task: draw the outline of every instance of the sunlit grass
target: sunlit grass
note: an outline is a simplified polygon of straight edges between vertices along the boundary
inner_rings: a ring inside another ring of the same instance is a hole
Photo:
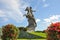
[[[46,33],[38,32],[29,32],[32,34],[39,36],[46,38]]]
[[[16,39],[19,40],[47,40],[45,39]],[[0,38],[0,40],[1,40],[1,39]]]
[[[45,39],[16,39],[19,40],[47,40]]]

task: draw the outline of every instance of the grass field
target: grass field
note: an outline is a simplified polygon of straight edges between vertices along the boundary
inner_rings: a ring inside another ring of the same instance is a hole
[[[30,32],[30,33],[38,36],[42,36],[42,37],[46,38],[46,33],[38,32]]]
[[[45,39],[16,39],[19,40],[47,40]],[[1,40],[1,39],[0,38],[0,40]]]
[[[19,40],[47,40],[45,39],[16,39]]]

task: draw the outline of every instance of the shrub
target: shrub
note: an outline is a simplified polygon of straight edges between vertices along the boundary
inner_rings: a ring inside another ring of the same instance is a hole
[[[7,25],[2,27],[2,32],[3,36],[2,34],[2,40],[11,40],[9,39],[13,40],[16,40],[18,36],[19,32],[19,30],[20,29],[16,28],[17,27],[11,24],[9,24]]]
[[[27,31],[27,28],[21,27],[19,27],[19,30],[22,31]]]
[[[51,25],[47,28],[46,33],[47,31],[47,40],[60,40],[60,22],[56,22],[56,23],[49,24]]]

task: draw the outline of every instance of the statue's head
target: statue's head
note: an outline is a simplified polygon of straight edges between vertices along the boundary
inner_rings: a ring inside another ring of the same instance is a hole
[[[25,11],[29,11],[27,10],[32,9],[32,7],[26,7]]]
[[[32,7],[29,8],[32,9]]]

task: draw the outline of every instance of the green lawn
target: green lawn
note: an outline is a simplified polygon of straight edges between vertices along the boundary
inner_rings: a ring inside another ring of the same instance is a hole
[[[47,40],[45,39],[16,39],[19,40]]]
[[[42,36],[42,37],[46,38],[46,33],[38,32],[30,32],[30,33],[38,36]]]
[[[47,40],[45,39],[16,39],[19,40]],[[1,40],[1,39],[0,38],[0,40]]]

